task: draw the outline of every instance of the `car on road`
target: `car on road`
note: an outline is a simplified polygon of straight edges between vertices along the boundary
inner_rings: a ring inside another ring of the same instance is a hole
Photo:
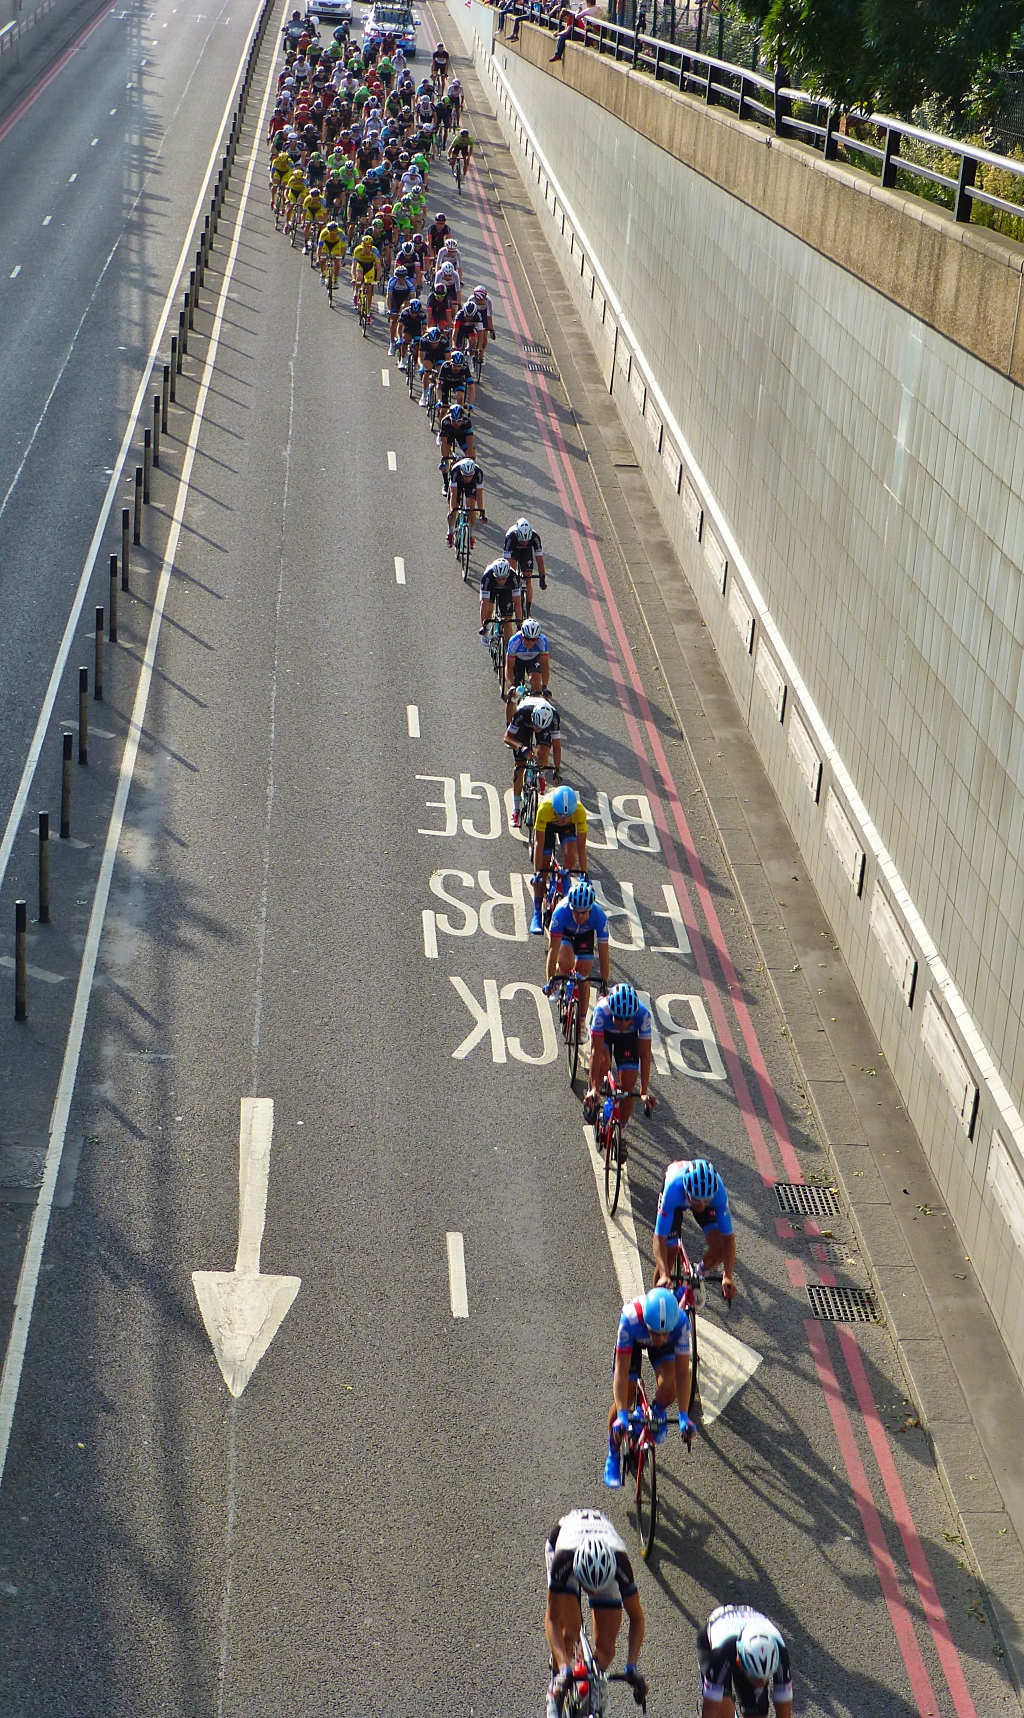
[[[381,39],[386,34],[392,34],[408,61],[416,58],[417,48],[416,30],[420,20],[409,7],[395,3],[391,0],[376,0],[364,18],[363,37],[364,43]]]
[[[352,0],[307,0],[305,17],[318,19],[324,22],[337,24],[343,20],[350,20],[352,15]]]

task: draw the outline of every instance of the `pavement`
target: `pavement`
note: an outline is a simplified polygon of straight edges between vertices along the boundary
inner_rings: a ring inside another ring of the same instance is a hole
[[[659,1542],[640,1579],[652,1713],[694,1709],[693,1632],[715,1602],[750,1599],[774,1615],[794,1651],[800,1713],[889,1717],[1014,1712],[1017,1697],[888,1323],[830,1326],[810,1317],[805,1281],[869,1286],[877,1269],[846,1206],[827,1225],[784,1213],[774,1181],[827,1190],[836,1174],[780,1003],[695,762],[705,732],[679,723],[665,628],[626,531],[631,517],[588,392],[587,355],[489,125],[474,112],[484,171],[460,200],[439,180],[473,280],[492,283],[497,317],[475,421],[489,509],[466,585],[445,546],[436,449],[377,328],[363,340],[343,292],[332,312],[307,261],[274,228],[254,129],[272,67],[269,36],[123,619],[74,802],[77,847],[57,853],[54,924],[31,926],[31,963],[63,981],[32,984],[27,1029],[0,1020],[3,1141],[46,1139],[63,1103],[76,1177],[47,1224],[0,1490],[0,1710],[14,1715],[423,1713],[538,1712],[544,1688],[542,1540],[560,1513],[578,1503],[603,1504],[636,1549],[631,1499],[601,1487],[611,1351],[620,1301],[645,1266],[664,1167],[680,1154],[711,1153],[727,1181],[740,1234],[740,1300],[701,1315],[710,1365],[701,1433],[689,1456],[675,1438],[661,1453]],[[529,853],[508,824],[502,706],[477,630],[476,581],[509,522],[525,510],[543,537],[550,585],[539,599],[565,738],[564,773],[592,811],[591,869],[612,911],[614,969],[652,997],[658,1028],[654,1117],[631,1121],[628,1193],[612,1239],[525,916]],[[237,1396],[215,1356],[202,1272],[228,1278],[253,1259],[293,1297]],[[31,1234],[32,1204],[0,1207],[4,1298]],[[31,886],[34,848],[28,819],[16,836],[0,912]],[[732,1394],[723,1372],[741,1348],[760,1358]],[[73,715],[74,666],[61,683],[57,715]]]

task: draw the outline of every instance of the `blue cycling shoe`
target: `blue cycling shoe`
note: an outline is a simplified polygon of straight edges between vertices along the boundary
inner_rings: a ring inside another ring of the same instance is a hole
[[[603,1480],[606,1487],[610,1489],[618,1489],[622,1487],[621,1459],[619,1451],[609,1448],[604,1469]]]
[[[543,933],[543,927],[540,906],[535,905],[530,926],[530,933],[539,935]]]

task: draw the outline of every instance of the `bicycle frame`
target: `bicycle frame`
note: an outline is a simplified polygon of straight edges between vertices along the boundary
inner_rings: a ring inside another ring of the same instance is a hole
[[[598,1712],[599,1706],[594,1685],[596,1681],[626,1682],[627,1678],[622,1673],[605,1673],[600,1670],[582,1618],[581,1606],[581,1629],[577,1645],[579,1657],[572,1667],[572,1675],[558,1703],[558,1709],[563,1718],[590,1718]],[[641,1710],[646,1714],[646,1699],[641,1704]]]

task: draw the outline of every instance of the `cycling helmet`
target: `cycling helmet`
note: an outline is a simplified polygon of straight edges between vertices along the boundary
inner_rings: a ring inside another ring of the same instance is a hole
[[[610,1585],[615,1577],[616,1569],[615,1554],[606,1539],[595,1534],[587,1534],[576,1549],[573,1561],[574,1574],[581,1587],[588,1593],[597,1593]]]
[[[474,290],[472,296],[481,303],[485,302],[488,296],[486,288],[482,285],[478,285]]]
[[[419,298],[414,297],[409,302],[407,306],[408,310],[415,313],[421,312],[422,308],[421,302]]]
[[[454,278],[456,271],[454,267],[450,262],[443,263],[438,272],[442,278],[449,279]]]
[[[499,557],[487,567],[486,571],[500,581],[506,580],[511,574],[513,570],[510,562],[505,557]]]
[[[453,470],[461,472],[464,476],[469,477],[476,471],[476,461],[472,458],[468,456],[455,463]]]
[[[535,639],[539,637],[541,632],[540,622],[534,618],[527,618],[523,623],[521,630],[522,636],[527,639]]]
[[[441,211],[436,211],[434,218],[434,224],[442,224],[446,222],[446,215]]]
[[[528,542],[533,536],[532,524],[524,517],[518,520],[515,527],[515,533],[519,540],[523,542]]]
[[[615,1018],[627,1020],[635,1018],[639,1011],[640,1005],[638,996],[632,986],[627,983],[620,983],[613,988],[608,997],[608,1004],[610,1011]]]
[[[737,1640],[737,1657],[743,1669],[752,1681],[763,1683],[771,1682],[777,1673],[780,1662],[780,1655],[784,1642],[779,1632],[767,1619],[756,1617],[747,1622]]]
[[[400,275],[406,276],[408,272],[407,265],[401,262],[397,262],[395,268],[395,273],[396,277]]]
[[[463,417],[468,415],[467,410],[464,406],[458,403],[454,403],[449,410],[449,416],[455,423],[459,423]]]
[[[552,800],[552,806],[556,816],[565,817],[574,815],[578,808],[579,803],[578,796],[569,786],[561,786],[554,792]]]
[[[545,731],[553,725],[555,714],[553,706],[545,701],[540,701],[532,712],[532,727],[538,731]]]
[[[596,895],[593,887],[586,879],[581,879],[574,884],[568,894],[567,899],[571,910],[581,912],[589,912],[595,903]]]
[[[682,1172],[682,1184],[688,1198],[703,1202],[711,1200],[717,1191],[719,1180],[718,1174],[711,1163],[706,1160],[694,1160],[685,1165]]]
[[[648,1292],[643,1301],[643,1319],[648,1330],[654,1333],[667,1334],[676,1329],[680,1319],[680,1308],[674,1294],[667,1287],[658,1287]]]

